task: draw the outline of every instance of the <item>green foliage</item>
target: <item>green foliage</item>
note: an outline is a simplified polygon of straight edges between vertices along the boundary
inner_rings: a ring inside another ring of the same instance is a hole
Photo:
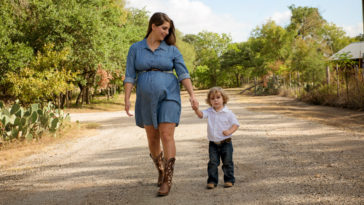
[[[325,58],[322,52],[319,52],[319,45],[315,41],[309,40],[305,40],[298,38],[295,42],[295,48],[292,54],[291,59],[291,67],[293,71],[297,71],[301,73],[302,80],[306,82],[312,82],[317,83],[323,81],[325,74]]]
[[[210,78],[209,74],[210,70],[206,65],[200,65],[196,67],[196,68],[192,74],[192,78],[194,79],[195,85],[196,86],[199,88],[205,89],[209,88],[211,81],[210,83]]]
[[[17,26],[17,22],[14,16],[15,11],[12,5],[9,1],[1,1],[0,4],[0,52],[0,87],[7,87],[5,76],[7,72],[17,72],[21,68],[27,65],[32,58],[33,53],[31,48],[23,41],[19,40],[19,36],[25,35],[19,30]]]
[[[195,68],[196,52],[193,45],[183,40],[182,35],[178,30],[176,30],[177,44],[177,46],[181,53],[184,59],[186,66],[190,73],[192,73]]]
[[[221,67],[223,78],[222,76],[219,80],[219,85],[223,85],[225,86],[232,87],[236,86],[237,87],[241,86],[241,80],[243,76],[248,76],[246,70],[248,70],[249,64],[248,66],[246,62],[250,62],[248,56],[244,55],[246,50],[245,51],[244,43],[232,43],[234,44],[229,44],[229,45],[225,53],[222,55],[221,60]]]
[[[184,40],[189,43],[190,43],[194,46],[196,53],[196,66],[206,66],[203,68],[207,68],[210,70],[205,74],[209,75],[205,77],[209,80],[208,85],[210,87],[217,85],[219,76],[221,71],[220,70],[221,66],[220,62],[221,60],[220,58],[227,49],[228,45],[231,41],[231,37],[226,34],[222,34],[220,35],[216,33],[204,31],[195,36],[191,35],[187,36]],[[201,78],[200,73],[193,76],[200,76],[200,80]],[[196,70],[193,72],[201,72]],[[207,84],[204,82],[200,84]]]
[[[55,132],[62,126],[65,121],[69,121],[69,114],[65,115],[62,110],[55,109],[52,103],[48,103],[46,107],[45,105],[42,109],[39,104],[33,104],[28,108],[24,108],[17,102],[7,109],[0,100],[2,106],[0,106],[0,135],[3,140],[8,141],[15,139],[21,140],[25,139],[29,139],[38,138],[46,131]]]
[[[292,5],[288,7],[290,9],[292,14],[291,18],[291,22],[287,29],[288,31],[293,33],[295,34],[294,38],[298,37],[303,39],[308,38],[312,38],[316,40],[322,40],[323,26],[326,22],[321,15],[318,10],[318,8],[308,7],[297,7],[294,5]]]
[[[54,99],[54,95],[58,95],[73,87],[70,83],[75,78],[75,74],[63,67],[62,67],[68,56],[69,51],[66,49],[58,52],[53,50],[53,44],[48,44],[43,49],[44,54],[39,51],[37,55],[28,67],[21,69],[18,73],[10,72],[6,74],[6,81],[9,85],[9,93],[17,97],[22,103],[27,104],[38,101],[41,102]]]
[[[44,98],[54,100],[57,95],[74,84],[92,87],[96,84],[95,78],[97,67],[101,64],[103,68],[116,77],[111,83],[122,86],[121,76],[124,72],[126,55],[131,44],[144,37],[148,21],[147,11],[132,9],[128,10],[124,8],[125,0],[114,0],[110,1],[100,0],[83,1],[73,0],[56,1],[48,0],[35,0],[33,1],[1,1],[0,20],[1,20],[0,29],[0,97],[11,98],[17,98],[27,102],[40,101]],[[29,76],[28,85],[35,83],[35,87],[45,87],[46,83],[36,78],[53,78],[50,80],[62,80],[61,84],[53,86],[43,97],[36,93],[35,88],[27,88],[17,84]],[[58,66],[55,72],[51,71],[59,61],[58,54],[66,57]],[[55,56],[48,55],[45,49],[48,45],[53,45],[51,50]],[[69,72],[78,76],[70,78]],[[65,80],[68,84],[65,88],[62,84]],[[24,68],[28,70],[21,72]],[[44,72],[38,75],[39,71]]]
[[[125,0],[89,0],[85,1],[73,0],[56,1],[52,0],[35,0],[31,1],[0,1],[0,98],[7,100],[19,99],[22,104],[50,101],[57,102],[59,96],[77,85],[82,89],[86,87],[97,90],[100,77],[97,73],[98,68],[102,68],[107,74],[107,86],[117,90],[122,87],[122,77],[125,72],[126,58],[129,47],[134,43],[144,38],[148,23],[149,13],[144,9],[124,8]],[[182,54],[195,84],[199,88],[207,88],[217,85],[226,87],[241,86],[243,81],[255,80],[264,82],[262,87],[257,90],[262,93],[275,93],[277,88],[282,84],[289,81],[289,85],[305,86],[307,93],[318,89],[324,81],[325,69],[330,56],[351,42],[363,40],[363,35],[350,39],[342,29],[324,19],[317,8],[288,6],[292,13],[290,24],[285,29],[273,21],[269,21],[253,30],[248,41],[239,43],[232,43],[229,35],[204,31],[197,34],[183,35],[176,29],[177,45]],[[339,64],[343,67],[347,90],[348,90],[351,63],[341,59]],[[38,114],[29,113],[30,119],[35,120],[39,118]],[[19,124],[22,119],[10,119]],[[19,111],[20,116],[27,114],[23,111]],[[8,130],[15,134],[16,130]]]
[[[348,36],[347,37],[345,32],[341,27],[337,27],[335,24],[331,23],[329,23],[324,25],[323,33],[323,37],[327,46],[328,49],[326,53],[329,55],[332,55],[340,50],[353,41]]]

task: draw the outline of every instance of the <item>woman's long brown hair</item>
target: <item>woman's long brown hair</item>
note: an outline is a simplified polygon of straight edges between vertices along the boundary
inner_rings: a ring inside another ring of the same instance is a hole
[[[174,26],[173,22],[165,13],[159,12],[157,12],[153,14],[150,19],[149,22],[147,33],[145,37],[146,38],[148,37],[152,30],[152,24],[159,26],[163,24],[164,22],[168,22],[170,24],[169,33],[165,38],[164,41],[169,45],[175,45],[176,43],[175,29]]]

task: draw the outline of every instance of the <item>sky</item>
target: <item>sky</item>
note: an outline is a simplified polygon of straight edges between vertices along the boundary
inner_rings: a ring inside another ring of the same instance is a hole
[[[348,36],[353,37],[363,33],[363,27],[362,6],[360,0],[127,0],[126,7],[132,7],[146,10],[152,14],[155,12],[164,12],[173,20],[176,28],[184,34],[196,34],[202,31],[206,31],[218,33],[226,33],[231,35],[233,42],[239,42],[246,41],[249,37],[253,29],[264,24],[269,20],[274,20],[278,25],[287,26],[290,21],[291,12],[287,7],[291,5],[300,6],[305,6],[318,8],[320,13],[327,22],[332,23],[341,28],[346,32]]]

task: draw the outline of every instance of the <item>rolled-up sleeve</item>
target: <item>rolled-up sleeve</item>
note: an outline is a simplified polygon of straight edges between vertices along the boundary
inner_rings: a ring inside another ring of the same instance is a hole
[[[134,84],[135,82],[136,77],[135,64],[136,46],[134,45],[132,45],[129,50],[127,58],[126,67],[126,71],[125,76],[124,83],[130,83]]]
[[[184,62],[182,54],[180,52],[177,47],[175,47],[173,48],[174,52],[174,59],[173,61],[175,70],[177,74],[179,82],[180,81],[184,80],[182,79],[190,78],[190,76],[186,66]]]

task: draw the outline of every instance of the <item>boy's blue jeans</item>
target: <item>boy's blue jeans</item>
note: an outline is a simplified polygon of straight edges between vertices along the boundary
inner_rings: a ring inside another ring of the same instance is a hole
[[[233,153],[233,149],[232,142],[224,143],[218,145],[213,142],[209,141],[209,152],[208,173],[208,178],[207,183],[212,183],[216,185],[218,184],[218,167],[220,164],[220,159],[221,157],[222,165],[222,169],[224,173],[224,182],[230,182],[234,184],[235,182],[234,172]]]

